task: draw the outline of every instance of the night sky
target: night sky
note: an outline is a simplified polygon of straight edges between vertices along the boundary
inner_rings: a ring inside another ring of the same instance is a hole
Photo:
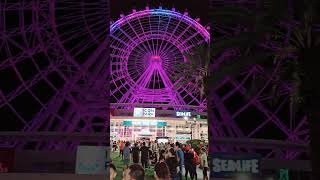
[[[132,9],[135,8],[138,10],[146,9],[145,8],[148,3],[150,8],[158,8],[161,3],[163,9],[172,9],[172,7],[175,7],[176,11],[183,12],[187,9],[189,13],[189,16],[195,19],[196,17],[200,17],[200,21],[202,25],[207,25],[209,21],[208,15],[209,7],[209,1],[207,0],[152,0],[110,0],[111,12],[111,18],[114,22],[115,21],[120,17],[120,12],[122,12],[126,15],[132,12]]]

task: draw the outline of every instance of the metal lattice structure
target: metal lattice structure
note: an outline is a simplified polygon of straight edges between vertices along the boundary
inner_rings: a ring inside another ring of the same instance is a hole
[[[44,131],[65,132],[69,133],[74,132],[90,133],[97,132],[107,132],[108,124],[105,120],[108,116],[108,85],[109,79],[108,62],[109,6],[108,1],[72,0],[64,0],[60,1],[32,0],[26,1],[19,0],[15,1],[0,1],[0,99],[1,131],[37,132]],[[4,147],[28,148],[37,149],[72,149],[77,146],[77,142],[35,142],[31,143],[26,141],[19,141],[1,142]]]
[[[295,90],[293,85],[280,79],[279,80],[280,68],[285,61],[274,63],[272,68],[267,70],[262,65],[254,65],[246,68],[242,73],[235,77],[227,76],[223,77],[217,86],[211,88],[207,101],[211,104],[209,108],[208,115],[210,123],[210,136],[213,137],[211,143],[211,151],[226,152],[257,152],[261,154],[266,158],[287,159],[292,159],[307,158],[308,149],[300,151],[288,148],[281,149],[274,146],[250,146],[250,139],[268,139],[281,140],[288,143],[307,144],[309,141],[309,129],[306,116],[300,112],[296,112],[290,99],[292,94]],[[212,34],[216,35],[213,43],[221,38],[230,37],[246,28],[235,22],[235,27],[225,26],[217,22],[213,22],[211,30]],[[211,0],[210,4],[212,11],[216,8],[231,6],[250,8],[255,6],[257,2],[255,0],[241,1],[227,1]],[[283,23],[287,25],[280,25],[286,32],[283,39],[275,41],[272,39],[261,44],[261,47],[268,51],[276,52],[280,47],[281,43],[285,42],[290,35],[290,25]],[[211,70],[213,73],[225,60],[236,57],[240,57],[240,50],[236,48],[226,49],[222,54],[215,58]],[[214,145],[214,138],[244,138],[248,140],[248,145],[242,146],[236,144]],[[254,87],[260,87],[252,92],[253,83],[259,83]],[[288,12],[290,14],[290,7]]]
[[[206,111],[206,101],[210,101],[213,105],[208,112],[211,136],[217,137],[278,139],[298,143],[303,143],[309,140],[306,117],[294,113],[289,102],[290,94],[293,90],[290,84],[274,78],[278,72],[276,65],[271,73],[258,66],[250,67],[236,78],[225,77],[219,84],[210,91],[208,100],[200,98],[199,91],[192,83],[182,87],[172,77],[174,64],[185,62],[184,52],[192,52],[193,48],[203,43],[209,43],[209,30],[199,24],[199,19],[193,20],[188,14],[160,8],[137,11],[123,17],[109,26],[108,17],[109,7],[107,1],[75,0],[47,0],[13,1],[0,1],[0,97],[1,131],[14,131],[29,132],[48,131],[88,133],[93,132],[109,132],[109,122],[105,120],[109,117],[109,92],[111,97],[111,102],[121,104],[132,104],[139,103],[165,105],[175,110],[183,106],[198,106],[198,112]],[[216,146],[212,143],[214,151],[260,152],[268,158],[277,158],[294,159],[299,157],[300,152],[292,150],[278,150],[273,147],[266,147],[262,150],[257,147],[242,147],[235,145]],[[30,143],[20,139],[19,141],[1,142],[1,146],[40,149],[74,149],[78,142],[42,142]],[[238,28],[220,26],[219,24],[213,24],[211,29],[213,34],[227,36]],[[248,94],[249,83],[258,77],[266,84],[255,94]],[[274,83],[280,84],[277,95],[280,99],[277,104],[270,106],[266,101],[271,98],[270,89]],[[220,58],[216,59],[214,67],[228,57],[237,55],[237,51],[227,50]],[[232,3],[235,1],[217,1],[217,4]],[[109,62],[109,46],[110,44],[111,66]],[[250,5],[255,4],[251,1],[242,1]],[[119,110],[129,106],[118,105]],[[265,44],[271,48],[278,48],[269,44]],[[112,72],[111,79],[108,75]]]
[[[205,98],[201,99],[199,95],[199,91],[191,82],[187,85],[179,85],[180,80],[174,80],[173,76],[176,71],[175,65],[186,61],[184,54],[191,51],[196,47],[202,44],[209,42],[210,36],[208,30],[199,23],[199,18],[195,20],[189,17],[187,12],[183,13],[176,12],[175,9],[167,10],[160,8],[150,10],[148,6],[145,10],[139,11],[133,10],[133,13],[126,16],[121,15],[121,18],[111,25],[110,32],[111,40],[110,44],[111,62],[111,70],[112,74],[110,91],[113,103],[124,103],[128,104],[141,103],[150,105],[155,104],[171,105],[171,109],[178,109],[178,105],[186,105],[203,107],[198,111],[205,111]],[[116,108],[127,108],[125,106],[119,107]]]
[[[209,40],[209,34],[198,23],[187,16],[174,11],[160,9],[148,9],[141,11],[133,10],[133,13],[126,16],[122,15],[120,19],[111,25],[111,70],[112,74],[111,87],[112,102],[120,104],[116,108],[131,108],[140,103],[150,105],[155,104],[166,107],[170,105],[175,109],[179,109],[179,105],[189,105],[204,106],[206,101],[200,101],[196,98],[191,98],[190,102],[184,100],[183,94],[188,94],[192,97],[199,97],[181,89],[186,90],[189,88],[181,87],[172,90],[168,87],[174,87],[169,73],[174,73],[173,64],[184,63],[184,52],[192,52],[192,48]],[[208,98],[212,105],[208,113],[211,137],[245,138],[254,139],[274,139],[286,141],[293,143],[305,143],[309,138],[306,118],[302,115],[296,115],[290,104],[290,95],[293,90],[291,85],[276,78],[279,71],[279,64],[274,66],[272,72],[267,72],[259,65],[249,67],[236,78],[224,77],[216,86],[211,88]],[[216,146],[212,141],[213,151],[257,152],[261,153],[267,158],[275,158],[296,159],[305,151],[297,150],[275,149],[270,146],[248,147],[231,145],[227,146]],[[212,28],[212,34],[217,34],[217,38],[230,35],[240,27],[225,27],[215,23]],[[237,56],[239,52],[235,49],[227,49],[221,56],[217,58],[212,66],[213,71],[225,60],[232,56]],[[270,105],[272,87],[278,83],[277,95],[279,100],[276,104]],[[250,91],[251,84],[258,80],[265,83],[254,95]],[[167,49],[162,46],[164,42],[169,45]],[[277,48],[267,43],[268,48]],[[200,109],[201,112],[207,109]],[[184,43],[194,39],[189,43]]]

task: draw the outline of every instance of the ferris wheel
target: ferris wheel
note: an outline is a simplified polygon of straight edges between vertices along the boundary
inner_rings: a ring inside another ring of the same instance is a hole
[[[111,24],[110,31],[111,42],[110,43],[111,69],[111,85],[110,89],[113,103],[127,103],[166,104],[171,106],[180,105],[187,105],[200,106],[204,108],[205,100],[200,98],[198,89],[194,87],[194,91],[190,91],[189,86],[196,86],[190,83],[187,85],[179,85],[179,80],[175,80],[173,77],[176,71],[175,65],[186,62],[184,54],[190,52],[198,46],[209,42],[210,36],[207,27],[201,26],[199,18],[195,19],[190,18],[187,12],[181,13],[174,10],[176,9],[169,10],[160,8],[156,9],[150,9],[147,6],[145,10],[138,11],[134,9],[132,13],[127,15],[120,14],[120,19]]]

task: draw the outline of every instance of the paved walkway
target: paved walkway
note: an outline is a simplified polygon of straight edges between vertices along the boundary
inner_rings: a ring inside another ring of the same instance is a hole
[[[202,180],[203,178],[203,170],[198,167],[197,168],[197,178],[198,180]],[[185,170],[183,167],[182,175],[183,173],[183,177],[185,177]],[[208,170],[208,177],[210,177],[210,174]],[[188,177],[190,178],[189,174]]]

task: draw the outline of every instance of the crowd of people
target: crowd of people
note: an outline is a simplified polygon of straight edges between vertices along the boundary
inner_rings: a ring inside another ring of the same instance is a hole
[[[136,142],[132,144],[129,142],[119,141],[117,142],[113,141],[113,151],[117,152],[118,147],[119,149],[119,157],[121,157],[124,167],[123,180],[144,180],[145,176],[145,168],[154,168],[154,176],[156,180],[182,180],[184,176],[186,180],[190,177],[191,180],[198,179],[197,168],[202,170],[204,180],[208,180],[208,172],[209,170],[207,156],[208,150],[207,146],[199,145],[198,149],[193,149],[190,145],[184,144],[178,142],[174,143],[140,142]],[[116,170],[113,164],[111,162],[110,169],[110,179],[113,180],[116,176]]]

